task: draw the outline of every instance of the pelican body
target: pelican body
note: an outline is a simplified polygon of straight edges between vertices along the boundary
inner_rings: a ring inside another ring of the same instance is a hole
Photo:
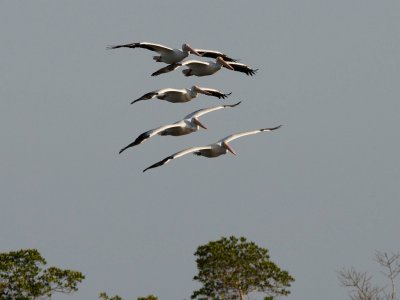
[[[193,86],[189,89],[179,89],[167,88],[154,91],[145,94],[139,98],[131,102],[131,104],[135,103],[139,101],[152,99],[155,98],[169,102],[174,103],[183,103],[188,102],[197,97],[199,93],[204,95],[216,97],[220,99],[224,99],[232,93],[225,94],[215,89],[206,88],[195,86]]]
[[[157,52],[161,55],[152,57],[157,62],[163,62],[168,64],[172,64],[177,63],[181,61],[187,57],[190,52],[198,56],[202,56],[188,44],[183,44],[181,49],[174,49],[158,44],[146,42],[137,42],[135,43],[116,45],[107,47],[107,49],[128,48],[141,48],[150,50],[156,52]]]
[[[238,103],[230,105],[223,105],[206,108],[198,110],[186,116],[181,120],[174,123],[156,128],[145,132],[138,136],[135,141],[120,150],[120,154],[127,149],[140,144],[144,142],[150,138],[156,135],[164,136],[168,135],[175,136],[179,136],[189,134],[198,131],[200,128],[207,129],[207,127],[199,121],[199,117],[205,114],[224,108],[230,108],[235,107],[242,102],[238,102]]]
[[[224,67],[233,71],[236,71],[244,73],[247,75],[253,76],[259,69],[252,69],[245,65],[237,62],[226,61],[221,57],[217,57],[215,61],[206,62],[195,60],[190,60],[169,65],[158,70],[151,75],[156,76],[173,71],[182,66],[186,66],[188,68],[181,71],[186,77],[195,75],[199,77],[212,75],[217,72],[223,67]]]
[[[259,133],[264,132],[272,131],[280,128],[283,125],[279,125],[279,126],[271,128],[266,128],[250,131],[242,132],[230,135],[214,143],[207,145],[208,146],[193,147],[185,149],[167,157],[143,170],[143,173],[149,169],[158,167],[168,163],[173,159],[178,158],[187,154],[192,153],[199,156],[203,156],[208,158],[212,158],[220,156],[226,154],[228,151],[235,155],[237,154],[231,147],[228,143],[238,138]]]

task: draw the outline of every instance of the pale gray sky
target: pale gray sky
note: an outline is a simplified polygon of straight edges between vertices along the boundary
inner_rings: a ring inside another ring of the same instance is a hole
[[[343,266],[355,266],[361,270],[379,272],[372,259],[375,250],[399,251],[400,205],[400,120],[400,1],[369,0],[305,1],[173,1],[4,1],[0,13],[0,182],[1,198],[0,221],[0,251],[37,247],[50,264],[82,271],[88,277],[73,297],[58,296],[53,299],[95,299],[102,290],[131,299],[152,293],[163,299],[187,299],[198,286],[192,279],[196,272],[194,252],[199,245],[229,235],[243,236],[270,250],[271,259],[296,277],[288,299],[329,300],[346,299],[346,291],[339,286],[335,273]],[[137,41],[157,42],[175,48],[188,41],[193,47],[221,50],[260,71],[254,78],[226,70],[205,78],[185,78],[180,70],[155,78],[148,76],[163,65],[152,61],[152,52],[140,49],[105,50],[106,45]],[[118,151],[145,130],[178,120],[195,109],[243,100],[238,108],[211,113],[201,119],[210,129],[182,137],[157,137],[118,156]],[[208,144],[234,132],[279,125],[285,125],[277,131],[231,142],[238,155],[209,159],[189,155],[143,174],[142,169],[185,147]],[[182,105],[153,101],[128,104],[146,92],[165,87],[185,88],[195,84],[233,93],[226,101],[204,96]]]

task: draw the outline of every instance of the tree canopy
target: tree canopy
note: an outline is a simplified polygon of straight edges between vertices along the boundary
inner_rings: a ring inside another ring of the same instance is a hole
[[[287,295],[291,292],[287,289],[295,279],[286,271],[282,270],[273,262],[269,258],[268,249],[262,248],[258,246],[253,242],[247,242],[245,237],[237,238],[233,236],[228,238],[224,237],[216,241],[212,241],[199,247],[195,253],[198,271],[198,274],[193,278],[203,285],[199,290],[193,292],[191,299],[203,299],[210,298],[214,299],[243,300],[245,296],[252,292],[261,292],[267,295],[266,299],[281,295]]]
[[[99,294],[99,299],[104,300],[123,300],[123,298],[117,295],[116,295],[112,297],[108,296],[108,294],[104,292],[103,292]],[[158,300],[158,297],[154,295],[147,295],[149,296],[142,297],[138,297],[138,300]]]
[[[26,249],[4,253],[0,253],[0,299],[5,300],[10,300],[14,299],[23,300],[50,298],[52,294],[57,292],[62,293],[70,293],[78,290],[77,286],[85,277],[81,272],[69,270],[65,270],[55,267],[43,268],[47,263],[46,261],[36,249]]]

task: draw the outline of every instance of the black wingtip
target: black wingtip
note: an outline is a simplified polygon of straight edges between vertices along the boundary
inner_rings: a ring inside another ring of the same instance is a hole
[[[129,145],[123,148],[119,151],[119,155],[120,154],[132,146],[132,144]]]
[[[218,96],[216,96],[220,99],[224,99],[231,95],[232,93],[233,92],[229,92],[231,93],[221,94]]]
[[[161,166],[165,164],[170,160],[173,159],[173,156],[170,156],[150,166],[143,170],[143,172],[147,171],[149,169],[155,168]]]
[[[110,45],[106,47],[106,50],[111,50],[120,48],[125,47],[127,46],[125,45]]]
[[[229,104],[223,106],[225,107],[232,107],[230,108],[235,107],[242,103],[242,101],[240,101],[234,104]]]
[[[270,131],[278,129],[282,127],[284,125],[280,125],[272,128],[265,128],[263,131],[267,130]]]
[[[143,142],[145,134],[146,133],[142,134],[136,139],[136,140],[120,150],[119,153],[120,154],[127,149],[135,146]]]
[[[137,99],[133,101],[129,104],[133,104],[141,100],[144,100],[142,99]]]
[[[258,71],[260,69],[250,69],[247,73],[247,75],[251,76],[255,75]]]

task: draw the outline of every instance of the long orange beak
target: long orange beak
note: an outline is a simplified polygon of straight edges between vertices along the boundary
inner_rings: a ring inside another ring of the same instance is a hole
[[[207,127],[201,123],[198,119],[195,118],[193,121],[195,124],[203,128],[203,129],[207,129]]]
[[[228,144],[224,142],[223,144],[227,150],[233,154],[234,155],[236,155],[236,153]]]
[[[231,70],[235,70],[234,69],[230,64],[225,61],[224,61],[222,57],[218,57],[217,59],[222,65]]]
[[[187,47],[191,53],[197,55],[197,56],[201,56],[196,50],[189,45],[187,45]]]

